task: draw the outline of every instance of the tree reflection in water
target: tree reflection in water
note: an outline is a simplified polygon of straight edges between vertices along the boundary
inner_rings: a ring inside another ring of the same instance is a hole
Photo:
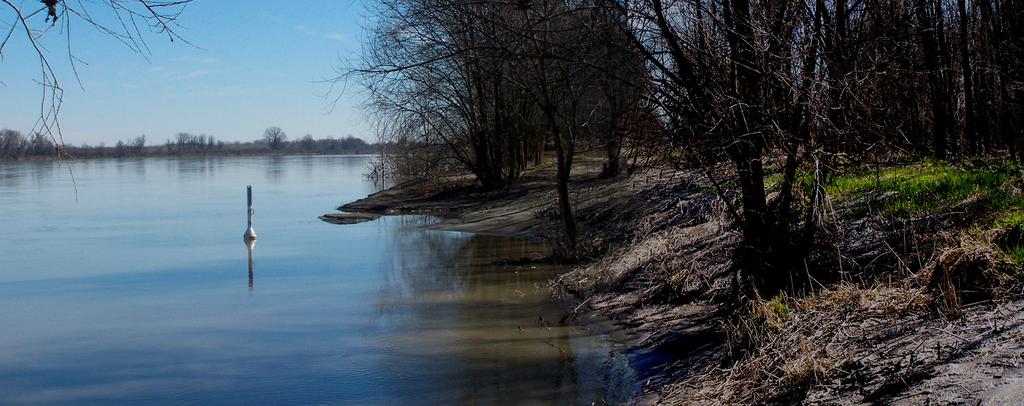
[[[632,391],[633,376],[625,361],[610,356],[612,348],[602,337],[588,334],[580,329],[558,324],[566,313],[564,305],[554,301],[548,283],[560,270],[558,266],[536,261],[550,254],[550,249],[543,244],[525,239],[427,230],[417,227],[431,219],[420,217],[402,217],[389,220],[404,222],[395,232],[390,233],[388,271],[379,291],[378,311],[383,345],[389,351],[401,352],[403,357],[435,359],[436,370],[430,372],[437,384],[430,388],[439,392],[426,398],[441,398],[460,403],[519,403],[584,404],[624,401]]]

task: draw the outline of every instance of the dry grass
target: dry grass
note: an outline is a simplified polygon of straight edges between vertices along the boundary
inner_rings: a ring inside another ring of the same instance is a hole
[[[738,404],[787,403],[798,401],[816,386],[843,376],[850,365],[856,364],[877,334],[887,330],[901,319],[913,314],[927,315],[932,296],[921,289],[891,288],[864,289],[848,283],[823,291],[819,295],[799,299],[778,297],[771,300],[754,300],[745,315],[726,325],[734,361],[726,367],[713,367],[669,387],[662,396],[683,403],[729,403]],[[873,332],[864,330],[866,326],[875,326]]]
[[[644,393],[662,404],[830,404],[845,398],[850,403],[883,401],[934,375],[936,370],[983,340],[1004,340],[1000,335],[985,335],[973,303],[1003,299],[1015,281],[1008,271],[1009,257],[986,238],[983,224],[992,220],[989,210],[1003,210],[1005,199],[982,199],[972,179],[985,178],[983,192],[997,187],[1000,182],[953,168],[937,166],[924,175],[899,172],[899,181],[849,183],[837,202],[866,202],[868,192],[886,199],[889,210],[852,212],[846,204],[831,214],[836,223],[826,238],[820,239],[808,269],[833,267],[807,276],[807,287],[796,296],[753,300],[734,310],[710,317],[680,309],[713,303],[724,309],[734,300],[732,251],[740,241],[713,194],[697,185],[685,190],[666,188],[644,182],[625,200],[610,199],[595,212],[580,211],[601,227],[591,235],[598,244],[610,247],[599,260],[565,275],[558,286],[591,299],[588,305],[643,331],[651,330],[657,339],[641,339],[639,345],[657,347],[683,332],[683,346],[692,343],[678,361],[669,364],[660,383],[647,388]],[[686,335],[698,322],[715,331],[711,343],[695,343]],[[891,185],[903,201],[877,191]]]
[[[1000,254],[991,243],[964,236],[957,245],[943,249],[926,269],[930,274],[928,285],[929,290],[935,294],[937,308],[948,317],[960,317],[963,304],[1004,298],[1013,280],[1007,270],[1010,265],[1004,255]]]

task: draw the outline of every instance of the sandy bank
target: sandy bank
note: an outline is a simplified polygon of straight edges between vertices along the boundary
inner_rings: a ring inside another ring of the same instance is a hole
[[[489,234],[541,238],[544,223],[539,216],[549,205],[544,201],[554,185],[542,179],[519,183],[502,191],[486,192],[479,191],[470,186],[456,186],[438,193],[424,187],[409,187],[388,189],[339,207],[340,212],[326,215],[320,218],[328,222],[333,218],[369,218],[382,215],[433,215],[443,218],[440,222],[433,224],[429,228]]]
[[[467,179],[454,179],[441,186],[434,184],[405,185],[401,187],[393,187],[338,207],[339,212],[326,214],[320,217],[324,221],[341,224],[347,224],[370,220],[383,215],[429,215],[441,217],[441,221],[427,226],[434,229],[496,235],[517,236],[535,239],[550,239],[557,230],[552,228],[551,220],[554,215],[555,190],[554,171],[551,167],[543,167],[526,172],[515,184],[499,190],[482,191]],[[619,181],[595,179],[600,170],[600,162],[584,161],[574,167],[572,189],[577,191],[573,196],[578,210],[587,208],[601,201],[601,197],[593,192],[594,187],[611,185]]]

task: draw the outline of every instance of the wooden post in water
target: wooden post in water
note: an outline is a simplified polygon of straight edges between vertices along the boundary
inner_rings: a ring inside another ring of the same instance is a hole
[[[251,241],[256,239],[256,234],[253,227],[253,216],[254,212],[252,200],[252,189],[251,185],[247,187],[247,210],[248,226],[243,236],[243,241]]]

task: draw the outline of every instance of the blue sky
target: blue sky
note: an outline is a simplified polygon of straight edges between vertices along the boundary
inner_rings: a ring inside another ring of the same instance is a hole
[[[266,127],[279,126],[294,140],[308,133],[317,138],[352,135],[373,141],[372,127],[362,113],[363,97],[356,86],[350,85],[336,105],[331,102],[338,94],[325,98],[331,86],[322,80],[335,76],[340,59],[357,57],[367,14],[364,0],[194,0],[180,17],[178,33],[196,46],[170,41],[158,34],[143,33],[152,53],[142,56],[77,19],[72,21],[72,50],[85,64],[76,65],[84,90],[78,85],[68,62],[65,32],[49,32],[42,38],[65,92],[60,121],[65,141],[71,145],[111,143],[145,134],[149,143],[161,143],[178,132],[205,133],[226,141],[258,139]],[[39,64],[24,38],[16,36],[4,51],[0,66],[0,127],[29,132],[39,116],[41,89],[35,82],[40,77]],[[12,14],[0,6],[0,28],[8,28]],[[42,12],[31,21],[39,28],[44,27]],[[28,8],[36,8],[37,0],[20,0]]]

